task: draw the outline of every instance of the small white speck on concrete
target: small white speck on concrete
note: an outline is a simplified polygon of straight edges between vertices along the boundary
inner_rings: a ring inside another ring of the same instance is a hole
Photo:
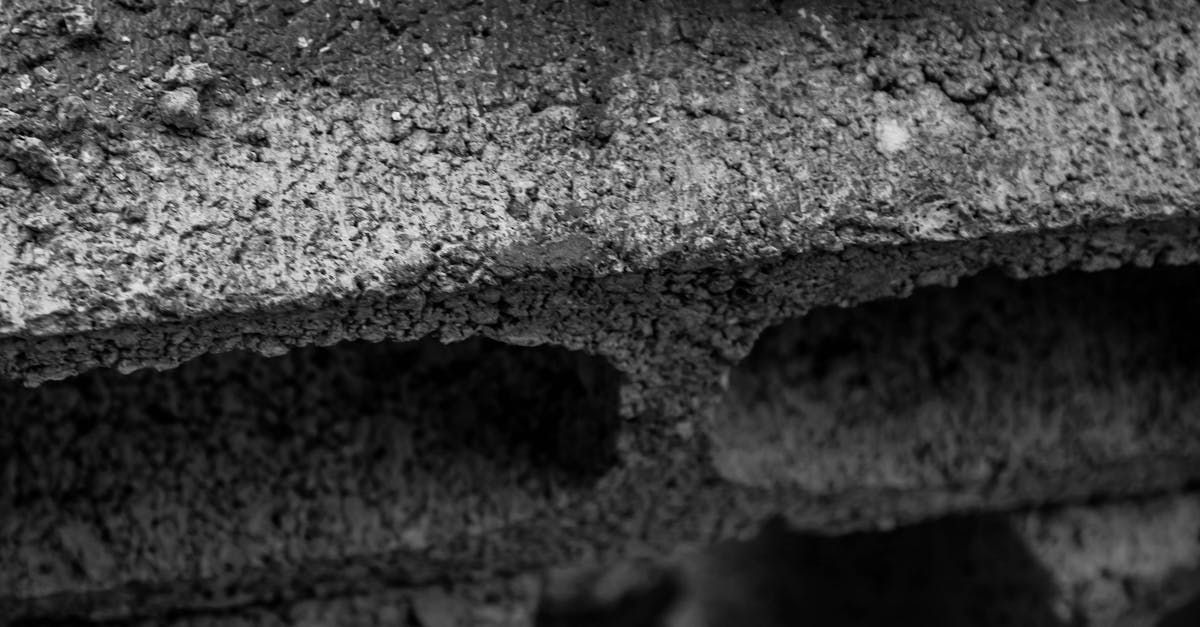
[[[912,137],[907,128],[898,121],[891,118],[885,118],[878,121],[875,126],[875,134],[877,142],[877,149],[884,154],[892,154],[906,149]]]

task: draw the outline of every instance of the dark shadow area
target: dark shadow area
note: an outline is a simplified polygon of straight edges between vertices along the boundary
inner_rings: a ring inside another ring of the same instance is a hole
[[[752,482],[791,481],[820,494],[863,488],[898,489],[952,487],[1065,477],[1064,473],[1198,455],[1200,446],[1200,335],[1195,328],[1200,316],[1200,267],[1168,267],[1068,273],[1020,281],[993,272],[964,280],[957,286],[918,289],[910,298],[872,302],[850,308],[822,308],[766,331],[749,357],[734,371],[718,438],[726,466]]]
[[[271,572],[289,574],[302,583],[307,563],[352,563],[379,552],[419,551],[527,518],[553,506],[556,493],[587,487],[616,461],[620,375],[603,359],[554,347],[520,348],[476,338],[447,346],[430,340],[410,343],[351,343],[328,348],[304,348],[273,359],[241,352],[206,356],[167,372],[140,371],[127,375],[102,370],[30,390],[10,383],[0,385],[0,603],[74,591],[92,591],[137,582],[237,581]]]
[[[795,599],[794,613],[829,617],[817,624],[833,625],[1016,626],[1039,627],[1065,624],[1051,612],[1055,589],[1049,576],[1001,516],[958,517],[882,533],[864,533],[831,539],[808,536],[793,537],[784,552],[797,556],[797,577],[811,586],[812,592]],[[764,543],[761,550],[767,550],[771,544]]]
[[[631,572],[629,565],[579,574],[567,582],[552,582],[538,612],[537,627],[593,626],[654,627],[693,623],[701,615],[708,625],[771,627],[814,625],[825,627],[893,627],[901,624],[928,627],[1055,626],[1066,625],[1052,613],[1054,587],[1047,573],[1028,552],[1001,516],[979,516],[947,519],[886,532],[827,537],[792,532],[779,522],[770,523],[754,541],[719,544],[676,568],[658,565]],[[672,623],[665,619],[687,615],[692,622]]]
[[[1168,614],[1162,620],[1157,623],[1157,627],[1194,627],[1200,624],[1200,592],[1197,595],[1184,605]]]

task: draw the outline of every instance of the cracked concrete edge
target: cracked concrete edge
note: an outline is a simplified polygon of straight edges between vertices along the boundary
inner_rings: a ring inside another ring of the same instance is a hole
[[[378,65],[366,88],[345,98],[295,78],[320,62],[300,52],[267,70],[235,51],[212,51],[213,67],[243,89],[206,109],[205,132],[182,136],[126,116],[114,133],[107,117],[142,106],[167,79],[152,72],[120,92],[77,93],[74,86],[35,84],[27,97],[107,97],[111,110],[83,112],[85,131],[67,130],[11,110],[4,127],[14,139],[20,129],[43,129],[48,150],[77,175],[61,184],[0,187],[3,205],[0,372],[32,384],[98,367],[168,367],[198,352],[180,325],[194,324],[205,350],[251,349],[273,354],[305,338],[381,337],[371,307],[383,300],[430,304],[480,297],[485,304],[459,307],[452,324],[433,324],[418,314],[387,326],[394,337],[439,331],[448,338],[485,333],[516,342],[581,344],[598,329],[555,330],[489,304],[516,279],[535,286],[550,274],[585,281],[657,272],[665,284],[703,268],[761,265],[783,256],[893,244],[917,245],[1153,218],[1187,219],[1198,215],[1191,136],[1199,119],[1200,63],[1189,63],[1200,47],[1189,36],[1199,13],[1187,2],[1136,10],[1117,3],[948,3],[905,14],[871,5],[881,19],[854,19],[855,3],[780,15],[663,3],[645,12],[620,3],[572,8],[552,22],[533,15],[514,16],[485,40],[421,51],[415,61],[382,46],[388,35],[363,30],[341,69]],[[575,62],[593,73],[593,105],[568,99],[531,108],[525,93],[483,70],[520,61],[542,66],[542,81],[554,82]],[[99,48],[115,62],[137,51],[170,57],[171,47],[136,33],[141,17],[114,10],[107,28],[131,42]],[[251,319],[285,310],[310,312],[303,327],[250,333]],[[534,44],[506,52],[516,33],[541,32],[568,60],[551,64]],[[191,10],[187,4],[159,8],[153,18],[169,24]],[[348,310],[365,322],[355,328],[318,313]],[[850,282],[824,302],[859,300],[858,285]],[[499,3],[468,9],[501,16]],[[85,53],[63,51],[64,64]],[[511,202],[530,205],[514,217]]]
[[[842,252],[771,258],[758,264],[721,267],[694,266],[678,272],[648,271],[590,279],[563,275],[515,279],[489,287],[437,296],[408,292],[393,296],[385,291],[367,293],[357,300],[330,301],[323,306],[230,314],[40,338],[12,337],[0,341],[0,358],[31,381],[66,378],[80,369],[107,367],[126,372],[145,367],[167,369],[204,354],[243,349],[271,356],[301,345],[325,346],[354,339],[407,341],[432,336],[449,343],[478,335],[520,346],[551,344],[604,356],[629,379],[623,390],[626,415],[652,413],[676,418],[709,402],[729,367],[747,354],[763,329],[823,305],[844,306],[879,298],[907,295],[918,286],[949,284],[994,266],[1017,276],[1035,277],[1067,269],[1102,270],[1126,265],[1180,265],[1200,261],[1200,223],[1189,219],[1130,221],[1083,230],[1049,229],[1037,233],[908,246],[879,245]]]
[[[1038,276],[1072,268],[1099,270],[1126,265],[1185,264],[1200,261],[1200,228],[1190,219],[1133,221],[1084,229],[1048,229],[1035,233],[907,246],[879,245],[841,252],[775,257],[753,265],[695,266],[675,272],[653,270],[591,279],[558,275],[517,278],[489,287],[442,295],[374,290],[355,300],[332,301],[312,308],[282,307],[250,314],[237,313],[41,338],[12,337],[0,341],[0,361],[32,381],[64,378],[81,369],[112,367],[124,372],[143,367],[170,368],[199,355],[245,349],[270,356],[299,345],[325,346],[348,340],[411,340],[431,335],[447,342],[480,335],[520,346],[553,344],[603,355],[630,380],[624,391],[627,410],[652,408],[675,417],[697,405],[682,399],[699,391],[705,403],[729,366],[746,355],[763,329],[822,305],[848,305],[879,298],[906,295],[919,286],[949,284],[993,266],[1018,276]]]

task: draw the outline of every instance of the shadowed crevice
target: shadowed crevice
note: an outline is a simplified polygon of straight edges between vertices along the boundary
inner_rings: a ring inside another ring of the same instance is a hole
[[[307,589],[349,593],[364,585],[408,585],[449,566],[427,551],[551,512],[557,494],[586,488],[615,464],[620,376],[604,359],[555,347],[519,348],[479,338],[448,345],[429,340],[402,344],[357,342],[328,348],[304,348],[272,359],[240,352],[205,356],[168,372],[139,371],[129,375],[102,370],[32,389],[5,383],[0,392],[0,530],[0,613],[65,617],[183,609],[191,602],[218,608]],[[127,609],[106,607],[107,599]]]
[[[1157,627],[1191,627],[1200,623],[1200,592],[1195,597],[1182,607],[1175,610],[1170,613],[1157,623]]]
[[[725,404],[714,420],[717,465],[728,478],[755,485],[790,484],[821,495],[852,490],[1009,490],[1077,475],[1082,497],[1103,487],[1085,485],[1090,473],[1121,464],[1143,464],[1148,470],[1163,459],[1191,460],[1179,468],[1200,468],[1200,397],[1200,297],[1194,287],[1200,280],[1200,267],[1181,267],[1064,274],[1020,281],[991,272],[963,281],[956,287],[921,288],[909,298],[873,302],[851,308],[822,308],[764,332],[751,355],[734,371]],[[1193,476],[1165,476],[1154,480],[1167,488]]]

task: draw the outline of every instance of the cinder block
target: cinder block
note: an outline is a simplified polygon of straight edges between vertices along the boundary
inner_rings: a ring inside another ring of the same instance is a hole
[[[547,569],[697,548],[750,533],[779,514],[800,534],[911,535],[948,516],[1003,525],[1046,568],[1058,611],[1095,622],[1159,619],[1191,579],[1087,561],[1107,542],[1136,563],[1125,535],[1185,538],[1154,530],[1192,510],[1182,506],[1126,517],[1127,500],[1193,489],[1200,473],[1198,313],[1200,77],[1200,6],[1181,1],[718,1],[477,2],[19,0],[0,5],[0,526],[0,620],[158,620],[355,603],[440,616],[432,586],[450,581],[460,591]],[[1014,524],[1030,508],[1080,507],[1088,502],[1121,503],[1045,523]],[[1055,528],[1099,528],[1129,520],[1067,552]]]

